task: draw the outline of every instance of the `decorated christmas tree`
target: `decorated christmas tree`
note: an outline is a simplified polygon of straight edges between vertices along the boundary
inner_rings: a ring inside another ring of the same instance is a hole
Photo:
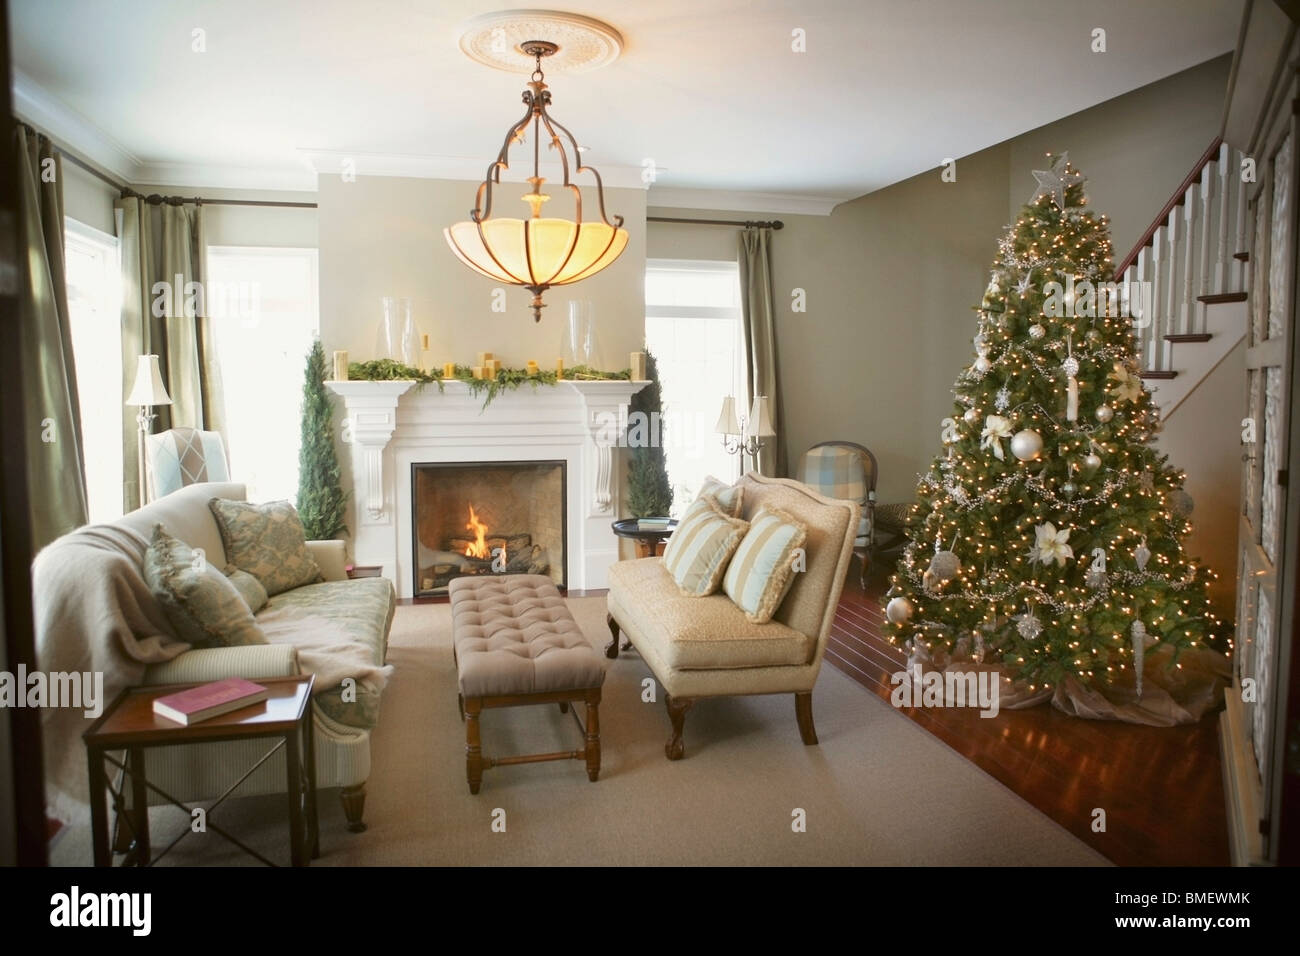
[[[296,506],[308,540],[327,540],[346,533],[345,514],[346,495],[341,486],[341,473],[334,442],[333,409],[325,387],[326,367],[323,347],[318,339],[313,344],[307,356],[304,381],[299,459],[299,487]]]
[[[653,353],[646,350],[646,373],[649,384],[632,396],[629,405],[628,507],[633,517],[659,517],[668,515],[672,504],[672,491],[667,472],[664,444],[661,389],[658,377],[657,363]],[[652,415],[659,416],[660,425],[656,428],[648,424],[638,425],[637,413],[644,416],[647,423]],[[658,435],[658,441],[647,444],[640,440],[632,441],[634,436]]]
[[[1140,689],[1143,661],[1160,644],[1177,653],[1216,640],[1220,629],[1204,588],[1208,575],[1183,550],[1191,510],[1181,474],[1150,446],[1159,415],[1140,379],[1133,327],[1143,297],[1114,283],[1108,223],[1086,206],[1082,177],[1061,153],[1046,171],[1034,171],[1040,187],[1003,238],[978,315],[973,362],[956,380],[954,415],[942,421],[945,450],[921,479],[908,523],[908,537],[885,607],[889,639],[928,656],[950,653],[960,642],[974,660],[1003,665],[1006,675],[1037,691],[1073,679],[1098,688],[1124,675]]]

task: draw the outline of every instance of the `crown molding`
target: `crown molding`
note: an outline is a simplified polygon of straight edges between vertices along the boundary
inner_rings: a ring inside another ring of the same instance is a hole
[[[793,215],[829,216],[836,206],[854,197],[837,198],[748,191],[738,191],[676,187],[652,185],[647,198],[647,207],[675,208],[754,213],[775,213]]]
[[[13,72],[13,109],[18,116],[42,130],[82,158],[99,166],[104,171],[130,184],[140,161],[131,152],[87,118],[51,94],[25,73],[15,68]]]
[[[317,188],[316,173],[307,167],[260,167],[214,164],[200,164],[157,162],[144,162],[139,164],[130,181],[134,185],[140,185],[248,190],[316,192]]]
[[[308,168],[318,175],[341,175],[347,162],[351,162],[351,171],[357,176],[420,178],[481,182],[490,165],[485,157],[468,157],[378,153],[332,150],[298,150]],[[604,187],[645,189],[641,167],[609,165],[602,164],[596,167]],[[505,182],[525,182],[526,172],[521,164],[518,169],[505,169],[500,178]],[[576,178],[580,186],[591,180],[580,176]]]

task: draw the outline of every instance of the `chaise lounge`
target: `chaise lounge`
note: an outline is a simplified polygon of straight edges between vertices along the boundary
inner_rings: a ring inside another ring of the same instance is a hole
[[[749,521],[764,506],[780,509],[807,525],[806,569],[795,574],[792,586],[770,622],[753,624],[724,592],[696,598],[682,595],[658,556],[623,562],[611,566],[607,619],[613,638],[606,650],[607,657],[617,658],[621,631],[640,654],[664,690],[672,732],[664,750],[671,761],[684,755],[683,732],[685,716],[697,699],[710,697],[794,693],[798,726],[805,745],[818,744],[812,712],[812,691],[818,676],[830,627],[852,556],[860,516],[857,502],[828,499],[796,481],[748,474],[738,482],[743,491],[742,517]]]

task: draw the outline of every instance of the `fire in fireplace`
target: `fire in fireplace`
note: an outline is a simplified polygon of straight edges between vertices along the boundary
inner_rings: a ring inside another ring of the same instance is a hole
[[[439,464],[419,463],[412,465],[414,592],[417,596],[444,595],[450,582],[458,577],[503,574],[545,574],[563,588],[566,576],[566,524],[565,463],[561,461]]]

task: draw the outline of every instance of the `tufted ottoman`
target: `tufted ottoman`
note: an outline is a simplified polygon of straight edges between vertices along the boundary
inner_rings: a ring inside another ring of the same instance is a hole
[[[450,581],[449,592],[453,622],[453,648],[457,668],[462,718],[466,723],[466,770],[471,794],[479,791],[483,770],[495,766],[560,759],[585,759],[589,780],[598,780],[600,757],[598,709],[605,672],[601,658],[575,623],[551,578],[541,575],[496,575],[488,577],[462,577]],[[573,716],[584,736],[584,748],[576,751],[491,758],[482,755],[478,715],[485,709],[557,702],[562,712],[569,711],[569,701],[583,701],[586,706],[586,726],[573,710]]]

